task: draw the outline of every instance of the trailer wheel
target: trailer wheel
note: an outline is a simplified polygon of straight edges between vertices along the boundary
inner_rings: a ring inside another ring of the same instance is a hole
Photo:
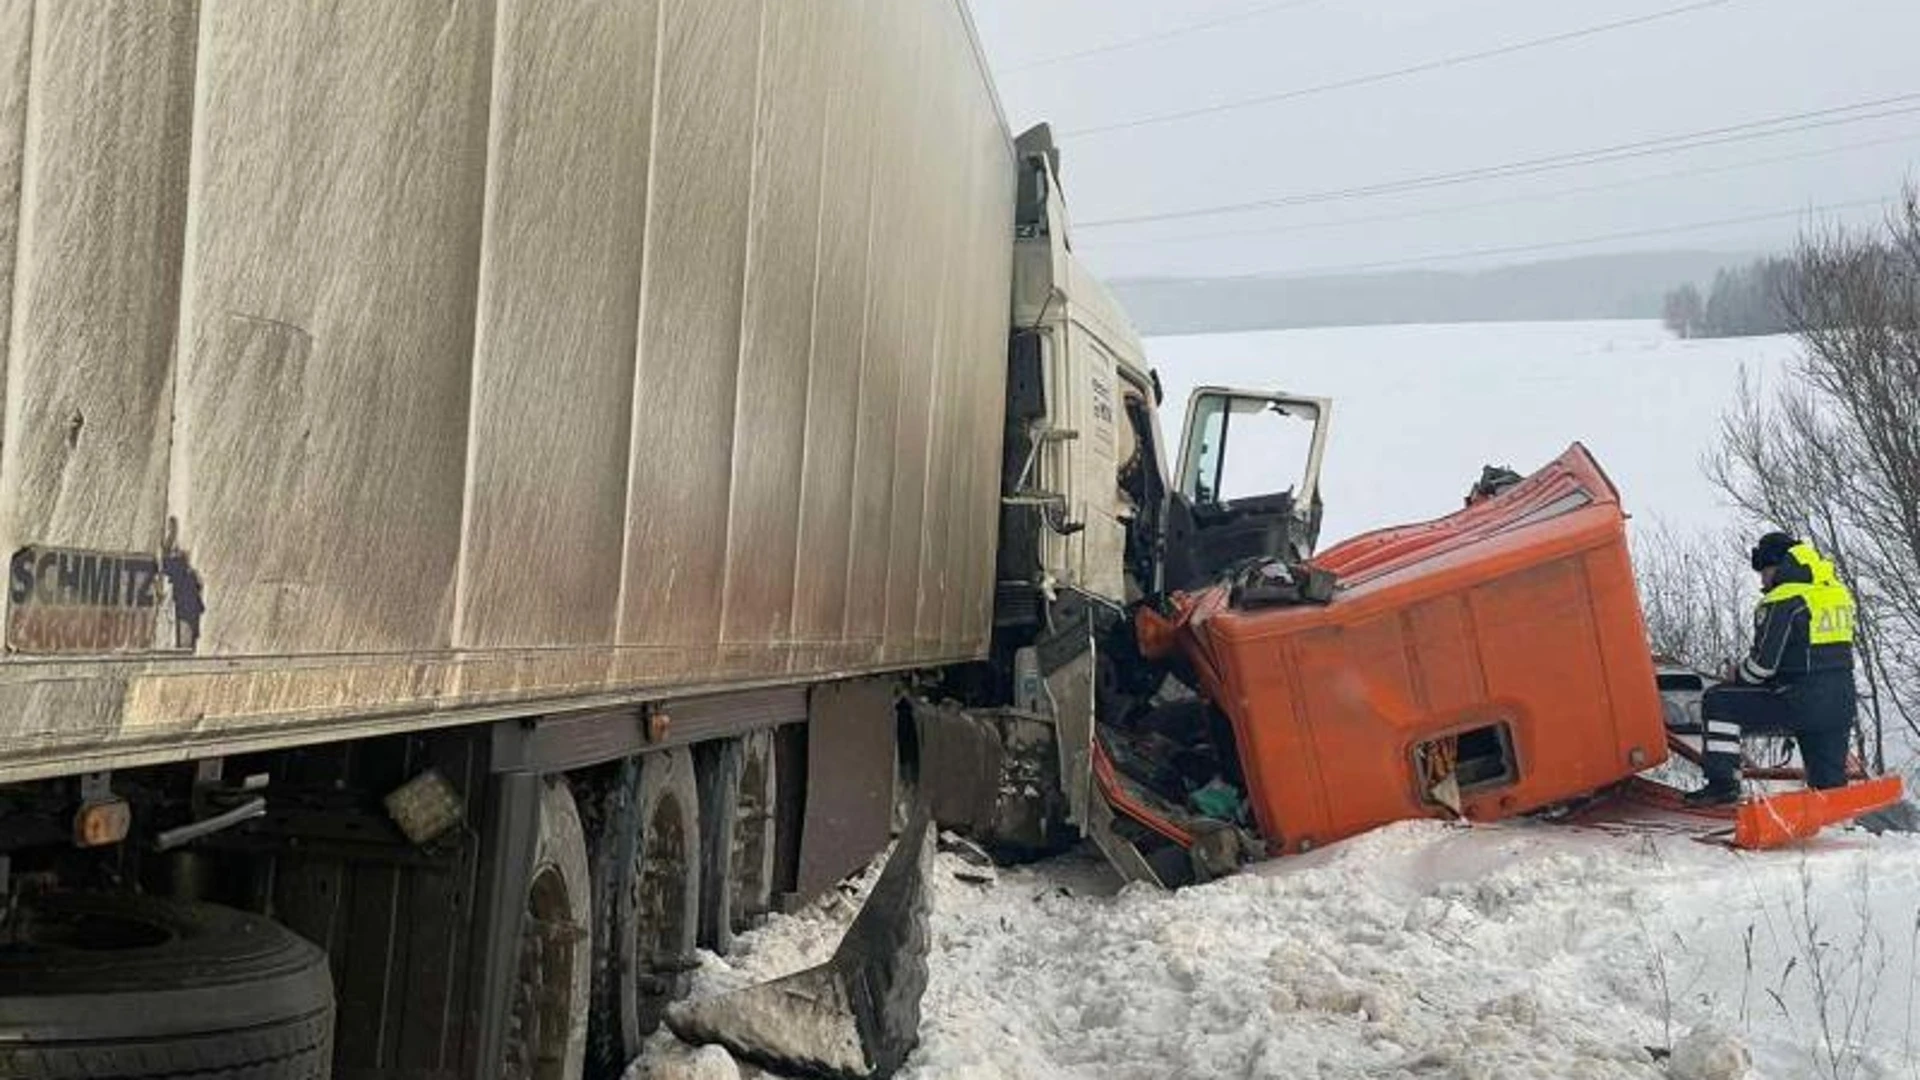
[[[55,894],[25,899],[7,924],[5,946],[0,948],[0,1075],[15,1080],[95,1080],[103,1078],[202,1080],[320,1080],[331,1070],[334,1009],[326,958],[319,949],[265,918],[213,905],[120,894]]]
[[[595,908],[597,941],[588,1070],[592,1076],[618,1076],[662,1020],[667,1004],[683,991],[693,966],[699,919],[700,854],[699,809],[694,761],[689,749],[652,752],[626,762],[609,779],[594,812],[593,865],[598,888]]]
[[[776,839],[776,775],[772,732],[759,731],[704,747],[699,762],[700,809],[704,852],[701,894],[701,942],[723,954],[731,949],[733,936],[770,908]]]
[[[585,1059],[591,966],[591,887],[585,836],[575,799],[563,778],[548,780],[541,801],[537,847],[528,883],[502,1076],[510,1080],[579,1080]]]

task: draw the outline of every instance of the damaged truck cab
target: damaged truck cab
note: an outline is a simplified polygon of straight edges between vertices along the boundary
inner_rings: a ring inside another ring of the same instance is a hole
[[[1044,126],[1019,139],[1014,303],[991,660],[914,698],[914,732],[935,817],[1017,858],[1089,838],[1126,877],[1170,886],[1228,873],[1248,859],[1306,850],[1395,820],[1418,817],[1499,818],[1560,805],[1626,779],[1665,758],[1664,728],[1616,491],[1580,446],[1532,477],[1477,489],[1462,512],[1438,521],[1368,534],[1315,556],[1331,402],[1291,393],[1200,387],[1186,405],[1182,444],[1171,448],[1161,434],[1159,381],[1119,307],[1073,256],[1055,149]]]

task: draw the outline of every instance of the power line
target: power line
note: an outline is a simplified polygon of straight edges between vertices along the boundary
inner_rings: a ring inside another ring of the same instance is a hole
[[[1287,2],[1265,4],[1255,8],[1179,27],[1160,33],[1145,35],[1031,61],[1004,69],[1002,75],[1012,75],[1134,48],[1257,18],[1274,13],[1308,6],[1325,0],[1287,0]]]
[[[1656,22],[1731,3],[1739,0],[1695,0],[1689,3],[1638,16],[1539,37],[1408,66],[1239,100],[1062,131],[1060,138],[1064,140],[1179,121],[1374,84],[1476,62]]]
[[[1093,242],[1100,249],[1153,246],[1221,239],[1290,234],[1445,216],[1477,210],[1500,208],[1530,203],[1547,202],[1580,195],[1619,190],[1672,179],[1687,179],[1789,162],[1807,160],[1860,150],[1920,141],[1920,132],[1857,142],[1791,154],[1778,155],[1701,168],[1670,171],[1616,181],[1498,199],[1333,220],[1184,234]]]
[[[1482,180],[1523,176],[1576,167],[1613,163],[1912,114],[1920,111],[1920,104],[1785,126],[1791,121],[1902,101],[1920,101],[1920,93],[1874,102],[1798,114],[1610,146],[1447,173],[1421,175],[1396,181],[1175,211],[1096,220],[1078,224],[1081,230],[1364,198],[1450,186]]]
[[[1526,254],[1626,240],[1668,235],[1817,214],[1834,213],[1888,204],[1883,197],[1779,211],[1617,232],[1572,239],[1465,250],[1367,262],[1280,270],[1257,271],[1201,278],[1199,283],[1269,279],[1277,280],[1349,274],[1375,270],[1478,258]]]
[[[1553,171],[1637,159],[1920,113],[1920,93],[1911,93],[1864,102],[1782,115],[1757,120],[1451,172],[1418,175],[1384,182],[1178,210],[1092,220],[1076,224],[1078,231],[1373,197]]]

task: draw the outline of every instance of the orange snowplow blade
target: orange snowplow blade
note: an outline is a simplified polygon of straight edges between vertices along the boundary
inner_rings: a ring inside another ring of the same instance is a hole
[[[1739,805],[1732,844],[1742,849],[1769,850],[1812,837],[1827,825],[1843,822],[1894,804],[1902,798],[1903,786],[1899,776],[1883,776],[1830,789],[1802,789],[1766,795]]]

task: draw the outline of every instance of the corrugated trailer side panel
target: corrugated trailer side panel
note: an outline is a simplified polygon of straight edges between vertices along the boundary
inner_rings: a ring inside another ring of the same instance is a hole
[[[991,307],[1012,293],[1012,261],[1005,246],[1012,209],[1005,197],[1004,175],[997,163],[1005,139],[997,120],[998,106],[990,86],[977,81],[969,86],[963,112],[971,126],[965,137],[974,141],[967,187],[960,197],[967,205],[965,246],[971,263],[982,269],[963,280],[965,310],[971,314],[958,325],[953,347],[962,359],[954,371],[959,387],[952,429],[958,451],[951,456],[962,476],[949,490],[951,528],[944,565],[949,583],[941,623],[941,636],[951,640],[984,640],[990,635],[995,579],[995,544],[980,542],[980,524],[972,518],[980,506],[998,506],[1001,482],[1001,459],[971,452],[978,432],[1004,427],[1004,362],[1010,330],[1007,318],[996,323],[973,314]],[[986,357],[1001,358],[1002,377],[995,381],[993,394],[980,393],[968,366]],[[973,25],[962,19],[961,31],[972,41]]]
[[[864,349],[856,430],[852,546],[848,572],[847,640],[879,648],[885,630],[894,473],[896,462],[895,427],[900,405],[900,363],[908,314],[907,268],[910,251],[904,236],[912,221],[911,192],[905,176],[919,176],[912,134],[916,101],[922,92],[913,75],[920,61],[909,5],[878,3],[874,31],[878,46],[870,56],[880,83],[869,104],[875,151],[871,213],[875,224],[869,256],[866,344]]]
[[[885,42],[881,35],[883,0],[850,0],[825,7],[827,26],[822,36],[846,62],[830,66],[823,127],[818,279],[812,331],[812,362],[806,400],[799,532],[793,556],[795,583],[794,639],[806,650],[797,661],[808,666],[839,643],[849,623],[848,571],[851,557],[856,433],[860,420],[862,366],[869,334],[868,301],[875,286],[870,257],[878,230],[874,214],[884,157],[876,154],[875,102],[884,83],[877,68]]]
[[[1002,179],[990,169],[982,169],[971,197],[982,201],[982,214],[974,240],[982,270],[974,286],[982,291],[977,304],[983,310],[998,303],[1000,297],[1013,295],[1013,259],[998,257],[1006,251],[1007,227],[1003,224],[1013,213]],[[1004,427],[1005,368],[1002,360],[1002,371],[991,395],[970,389],[971,409],[966,428],[969,438],[967,459],[972,482],[957,495],[968,509],[960,518],[972,530],[981,526],[969,517],[982,506],[997,507],[1003,474],[1000,456],[986,457],[970,451],[977,432]],[[991,633],[996,572],[996,545],[966,540],[952,548],[968,572],[963,597],[967,613],[955,629],[964,640],[985,640]],[[1009,318],[998,322],[975,318],[965,347],[969,357],[1006,356],[1011,327]],[[995,124],[978,124],[975,153],[989,161],[1003,144],[1003,136]],[[992,106],[991,91],[982,86],[981,93]]]
[[[593,645],[612,641],[618,620],[643,254],[658,12],[654,2],[582,6],[574,0],[512,0],[500,7],[489,122],[489,171],[478,292],[479,319],[473,362],[465,545],[456,613],[456,639],[470,647]],[[585,140],[555,117],[569,117],[596,135]]]
[[[753,177],[756,97],[761,54],[761,4],[748,0],[664,0],[647,249],[630,489],[621,644],[655,646],[653,657],[635,657],[636,667],[692,668],[701,665],[693,652],[719,642],[742,327]]]
[[[21,218],[22,170],[30,78],[33,11],[31,2],[0,4],[0,393],[4,393],[14,325],[14,298]],[[0,408],[0,444],[5,443],[4,410]]]
[[[788,4],[765,0],[251,3],[0,4],[0,274],[7,382],[0,510],[8,550],[78,549],[158,566],[153,640],[87,656],[51,654],[20,638],[0,669],[0,779],[327,738],[656,694],[928,664],[980,655],[987,637],[1010,268],[1013,153],[957,0]],[[9,605],[9,625],[44,619],[51,586]]]
[[[944,601],[950,569],[947,564],[951,516],[945,493],[965,480],[954,465],[952,421],[956,413],[957,346],[965,319],[967,264],[957,259],[941,260],[936,268],[936,286],[930,301],[931,333],[927,344],[935,360],[929,365],[927,452],[922,462],[922,490],[926,493],[918,563],[922,570],[916,581],[913,637],[918,650],[937,649],[941,638],[940,606]],[[937,191],[938,241],[944,250],[966,251],[967,194],[976,162],[970,161],[941,177]],[[958,133],[967,131],[963,109],[970,104],[963,84],[941,85],[932,124],[936,130]],[[967,49],[965,25],[955,13],[936,20],[933,32],[942,39],[941,51]],[[941,483],[940,473],[951,472],[948,483]]]
[[[189,157],[195,26],[191,3],[146,4],[119,13],[98,5],[40,5],[29,20],[22,4],[12,4],[10,36],[0,50],[31,49],[33,80],[12,90],[17,108],[31,106],[30,118],[10,109],[4,139],[15,140],[15,162],[31,159],[33,167],[19,174],[17,232],[10,256],[14,302],[6,352],[9,383],[31,393],[9,395],[0,468],[1,533],[15,542],[158,551],[166,521],[167,428],[173,387],[173,347]]]
[[[834,47],[827,35],[826,5],[772,3],[764,11],[759,117],[753,147],[753,177],[740,362],[732,424],[734,445],[723,597],[723,642],[752,644],[786,639],[792,630],[795,578],[792,555],[797,545],[804,462],[809,377],[814,355],[825,109],[829,71],[819,60]]]
[[[335,5],[210,3],[202,7],[173,467],[173,507],[207,588],[200,653],[221,656],[332,653],[406,653],[448,648],[461,535],[488,142],[494,26],[492,4],[450,4],[428,19],[419,5],[343,0]]]
[[[0,242],[0,282],[4,282],[4,430],[0,430],[0,538],[9,553],[29,543],[157,551],[162,541],[166,512],[166,427],[174,376],[173,358],[194,77],[194,12],[191,3],[148,3],[117,11],[103,6],[16,3],[0,7]],[[99,743],[118,729],[122,685],[115,679],[58,678],[36,665],[16,682],[0,669],[0,747],[24,756],[42,754],[60,742]],[[20,637],[55,638],[57,626]]]
[[[923,539],[928,520],[925,480],[932,440],[934,369],[937,360],[942,274],[946,260],[926,260],[909,249],[902,252],[903,273],[908,283],[906,318],[902,327],[900,408],[895,418],[893,487],[884,647],[889,655],[911,654],[917,647],[915,630],[919,594],[927,579],[922,569]],[[949,242],[949,178],[932,167],[953,130],[945,122],[944,104],[951,91],[944,81],[931,80],[915,102],[911,127],[915,175],[923,181],[908,188],[911,220],[921,223],[927,241],[938,249]],[[940,56],[939,24],[920,9],[911,29],[919,55],[929,58]]]

